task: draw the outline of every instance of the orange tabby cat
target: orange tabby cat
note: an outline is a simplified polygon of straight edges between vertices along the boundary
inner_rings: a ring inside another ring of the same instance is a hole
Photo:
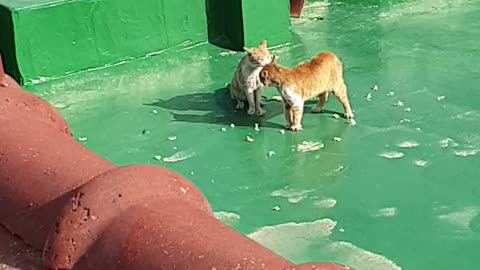
[[[354,117],[349,102],[347,94],[347,88],[344,82],[343,75],[343,67],[342,63],[336,55],[330,52],[321,52],[308,62],[299,65],[291,69],[279,65],[274,56],[272,62],[264,67],[260,73],[260,82],[266,86],[274,85],[281,95],[284,102],[285,116],[287,122],[286,127],[291,130],[297,131],[302,129],[302,121],[304,102],[309,99],[317,96],[319,100],[312,112],[321,112],[329,93],[332,92],[342,105],[344,110],[345,118],[350,119]]]

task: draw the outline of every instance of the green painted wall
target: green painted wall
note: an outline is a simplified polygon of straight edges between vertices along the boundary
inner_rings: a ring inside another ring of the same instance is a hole
[[[207,40],[205,4],[203,0],[188,0],[188,5],[183,1],[145,0],[138,1],[122,0],[103,0],[91,1],[87,0],[67,1],[51,4],[45,4],[43,0],[41,5],[21,6],[18,1],[2,0],[0,4],[8,8],[12,15],[15,49],[6,45],[12,41],[3,40],[1,46],[2,55],[16,55],[19,70],[25,84],[41,77],[59,77],[85,69],[94,68],[126,60],[140,57],[178,45],[188,40],[194,43]],[[8,27],[2,23],[2,31]],[[2,15],[3,21],[9,18]]]
[[[27,85],[93,68],[103,67],[123,61],[134,59],[182,45],[209,41],[213,44],[227,49],[240,50],[245,46],[257,46],[262,39],[268,39],[270,45],[283,44],[289,37],[289,0],[283,0],[175,0],[171,1],[161,0],[34,0],[30,1],[0,0],[0,50],[4,59],[7,72],[12,75],[20,82]]]

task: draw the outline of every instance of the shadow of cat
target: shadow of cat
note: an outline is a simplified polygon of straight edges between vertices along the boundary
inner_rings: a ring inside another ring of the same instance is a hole
[[[249,104],[245,104],[245,110],[235,110],[235,101],[230,98],[229,90],[225,87],[217,89],[213,92],[203,93],[195,93],[177,96],[166,100],[160,99],[156,102],[144,104],[145,105],[158,107],[172,111],[173,121],[196,123],[201,123],[223,125],[229,125],[233,123],[237,126],[249,126],[253,127],[256,123],[263,127],[279,129],[284,127],[282,124],[274,123],[269,120],[279,115],[283,115],[282,103],[274,100],[267,100],[265,105],[267,113],[260,117],[247,115],[246,110]],[[183,111],[188,113],[179,113],[179,111]],[[196,111],[196,113],[191,113],[192,111]]]
[[[176,96],[167,100],[159,99],[155,102],[143,104],[143,105],[158,107],[172,111],[173,121],[193,123],[200,123],[221,125],[226,126],[233,123],[237,126],[253,127],[257,122],[261,127],[280,129],[285,128],[283,122],[280,124],[269,121],[271,119],[280,115],[282,116],[280,121],[284,121],[283,114],[283,102],[272,99],[266,99],[265,106],[267,113],[260,117],[247,115],[246,110],[248,106],[247,102],[243,110],[235,110],[235,101],[230,98],[229,90],[225,87],[214,90],[214,92],[200,93],[195,93]],[[324,110],[321,114],[333,114],[338,112],[328,110]],[[305,105],[316,104],[316,100],[309,100]],[[305,113],[311,113],[311,108],[305,108]],[[180,111],[189,113],[178,113]],[[190,113],[195,110],[197,113]]]

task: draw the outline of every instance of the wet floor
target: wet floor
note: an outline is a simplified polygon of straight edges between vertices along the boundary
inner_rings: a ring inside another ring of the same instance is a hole
[[[284,123],[281,102],[269,99],[266,106],[267,116],[257,119],[232,111],[233,105],[224,88],[241,56],[206,44],[186,44],[151,58],[31,87],[57,107],[71,124],[76,136],[89,148],[118,164],[147,163],[168,167],[186,176],[204,192],[220,218],[233,227],[296,262],[329,260],[349,264],[360,269],[474,270],[480,263],[480,185],[476,166],[480,165],[480,95],[478,83],[480,76],[480,1],[379,1],[351,1],[326,3],[319,2],[309,3],[302,19],[292,21],[292,37],[289,43],[273,49],[282,64],[292,66],[323,50],[334,51],[343,61],[352,105],[357,117],[355,127],[332,116],[342,110],[337,100],[330,99],[323,114],[305,114],[303,133],[280,132]],[[264,92],[268,99],[277,94],[269,87]],[[259,123],[260,131],[254,131],[254,123]],[[248,135],[254,142],[245,142]]]

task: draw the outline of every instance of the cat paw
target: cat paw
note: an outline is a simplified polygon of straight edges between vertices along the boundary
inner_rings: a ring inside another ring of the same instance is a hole
[[[346,119],[353,119],[354,118],[354,114],[351,112],[347,113],[345,113],[344,116]]]
[[[249,108],[247,112],[248,115],[255,115],[256,111],[255,108]]]
[[[265,109],[260,108],[256,110],[256,114],[257,116],[261,116],[265,115],[266,111]]]
[[[315,107],[310,111],[313,113],[321,113],[323,110],[323,108],[321,107]]]
[[[299,131],[303,130],[303,129],[302,125],[292,125],[289,129],[293,131]]]

